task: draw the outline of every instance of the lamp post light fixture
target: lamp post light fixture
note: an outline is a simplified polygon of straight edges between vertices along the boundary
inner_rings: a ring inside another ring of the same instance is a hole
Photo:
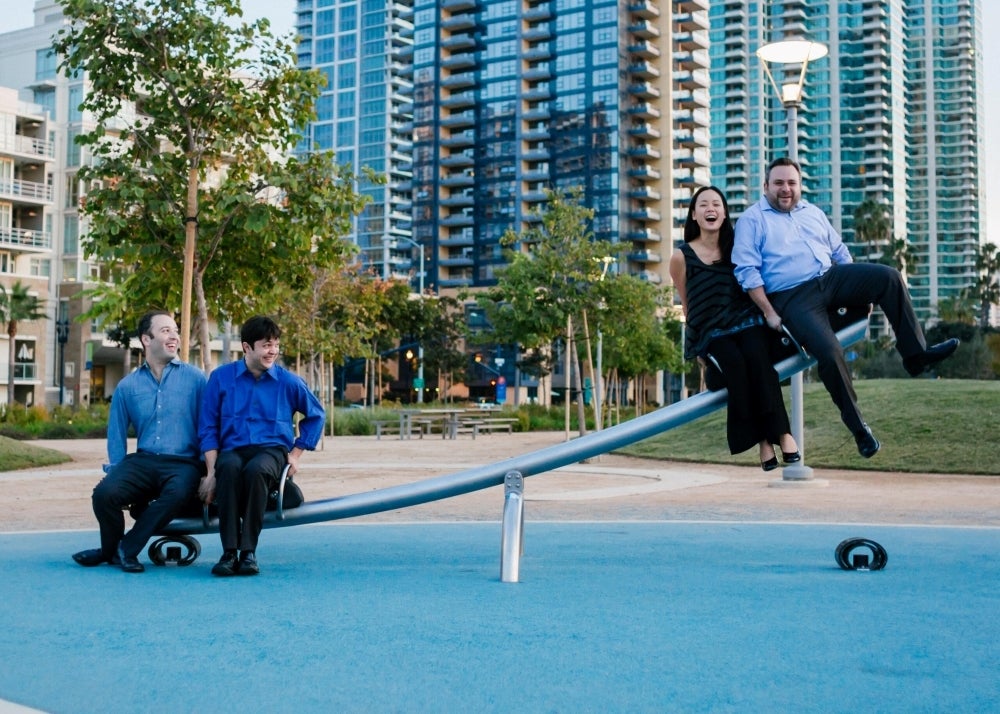
[[[70,326],[68,319],[60,319],[56,321],[56,335],[59,346],[59,405],[64,404],[65,368],[65,347],[69,337]]]
[[[828,47],[821,43],[800,39],[786,39],[761,46],[756,53],[762,64],[769,82],[786,111],[787,127],[788,157],[798,163],[798,109],[801,104],[806,72],[809,63],[824,58],[828,53]],[[792,432],[802,457],[801,461],[784,467],[782,471],[782,478],[778,483],[821,483],[813,480],[813,470],[805,464],[806,453],[804,440],[803,379],[801,370],[790,377],[792,411],[791,418]],[[777,84],[769,65],[799,65],[798,81]]]
[[[422,301],[424,297],[424,279],[425,273],[424,250],[423,246],[419,243],[411,239],[405,237],[397,236],[395,240],[404,242],[418,249],[419,257],[419,274],[418,279],[420,300]],[[418,345],[418,350],[417,357],[418,361],[417,390],[417,403],[423,403],[425,386],[424,381],[424,349],[421,341]]]

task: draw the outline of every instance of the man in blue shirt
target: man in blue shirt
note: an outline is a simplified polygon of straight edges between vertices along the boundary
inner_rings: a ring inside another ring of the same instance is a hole
[[[259,567],[255,555],[269,493],[277,487],[286,461],[292,476],[297,470],[300,457],[304,450],[313,450],[319,442],[325,422],[325,410],[302,379],[277,364],[280,351],[280,327],[269,317],[257,316],[249,319],[240,329],[244,360],[217,367],[210,375],[204,395],[199,427],[199,435],[207,469],[207,476],[198,491],[205,502],[217,502],[223,555],[211,572],[220,576],[259,574]],[[302,414],[297,438],[292,420],[296,412]]]
[[[855,439],[860,455],[870,459],[881,445],[861,416],[847,363],[829,319],[830,308],[879,304],[896,334],[896,347],[908,372],[915,377],[953,353],[960,342],[954,338],[928,348],[900,272],[882,264],[856,264],[822,210],[801,198],[801,170],[797,163],[786,156],[773,161],[766,171],[763,198],[745,211],[736,224],[733,257],[736,278],[762,312],[770,328],[780,331],[783,323],[817,360],[819,375]]]
[[[144,572],[138,556],[151,536],[176,516],[194,496],[204,469],[200,456],[197,426],[202,393],[206,380],[203,372],[178,360],[179,333],[174,318],[166,311],[150,311],[139,320],[138,333],[145,352],[145,362],[116,386],[111,405],[107,439],[109,463],[104,467],[106,475],[93,490],[92,505],[100,527],[101,547],[76,553],[72,558],[79,564],[89,567],[109,562],[130,573]],[[123,507],[147,505],[128,533],[124,532]],[[127,438],[130,425],[137,435],[137,451],[127,455]]]

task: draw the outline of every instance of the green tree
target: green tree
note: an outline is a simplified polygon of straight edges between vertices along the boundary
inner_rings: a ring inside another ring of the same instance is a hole
[[[891,239],[892,229],[892,223],[888,214],[886,207],[872,198],[866,198],[857,207],[853,213],[854,225],[854,230],[856,241],[867,246],[867,255],[872,256],[881,256],[885,244]]]
[[[8,362],[9,366],[7,388],[8,405],[14,405],[14,389],[15,365],[16,360],[15,343],[19,322],[41,320],[46,318],[41,303],[37,296],[31,295],[28,288],[19,279],[9,288],[0,285],[0,321],[6,323],[6,330],[9,338],[8,345]]]
[[[989,324],[989,318],[991,306],[1000,304],[1000,253],[996,244],[990,243],[985,243],[977,246],[975,259],[976,279],[973,285],[964,292],[965,296],[977,305],[979,312],[979,322],[981,327],[985,329]]]
[[[346,259],[338,238],[349,228],[344,220],[362,207],[346,171],[336,168],[329,153],[285,161],[278,159],[301,141],[296,128],[307,124],[322,82],[321,74],[297,69],[290,39],[274,38],[267,20],[245,23],[237,0],[60,0],[69,24],[54,41],[64,72],[85,72],[90,87],[81,106],[96,125],[77,139],[95,158],[78,176],[89,183],[84,209],[91,226],[84,243],[89,256],[111,264],[119,287],[105,286],[103,297],[117,292],[119,300],[98,300],[93,311],[111,324],[132,321],[108,311],[179,305],[183,329],[181,355],[186,361],[193,327],[192,298],[198,303],[197,329],[204,347],[209,343],[209,319],[235,318],[261,304],[277,280],[308,284],[307,263],[333,267]],[[208,350],[202,348],[202,364],[208,367]],[[209,294],[216,314],[208,315]]]

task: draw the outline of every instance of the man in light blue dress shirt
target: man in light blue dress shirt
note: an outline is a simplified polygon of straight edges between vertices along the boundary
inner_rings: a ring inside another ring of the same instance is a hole
[[[801,169],[796,162],[784,156],[773,161],[766,171],[763,198],[745,211],[736,224],[733,257],[736,278],[762,312],[770,328],[781,331],[783,324],[817,360],[819,375],[855,439],[860,454],[867,459],[876,454],[881,445],[861,415],[846,358],[829,320],[829,311],[841,307],[862,307],[874,303],[880,306],[895,331],[897,349],[908,372],[915,377],[953,353],[959,344],[955,338],[928,348],[901,273],[887,265],[853,262],[848,250],[822,210],[801,198]]]
[[[206,380],[202,371],[177,359],[179,340],[178,328],[170,312],[150,311],[139,320],[138,333],[145,352],[145,362],[117,385],[112,399],[107,438],[109,463],[104,466],[106,475],[94,489],[91,502],[100,527],[101,547],[73,554],[74,561],[86,567],[108,562],[130,573],[144,572],[138,557],[149,538],[181,512],[195,495],[204,469],[200,454],[197,426],[202,393]],[[123,509],[131,506],[145,506],[129,531],[125,534]],[[130,426],[134,428],[137,438],[137,452],[127,454],[127,439]]]

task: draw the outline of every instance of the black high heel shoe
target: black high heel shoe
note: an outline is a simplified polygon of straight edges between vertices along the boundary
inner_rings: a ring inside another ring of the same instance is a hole
[[[786,452],[782,449],[782,458],[785,464],[796,463],[801,461],[801,455],[799,451],[790,452]]]
[[[778,461],[777,456],[775,456],[766,461],[761,461],[761,466],[762,470],[766,472],[771,471],[777,469],[779,465]]]

